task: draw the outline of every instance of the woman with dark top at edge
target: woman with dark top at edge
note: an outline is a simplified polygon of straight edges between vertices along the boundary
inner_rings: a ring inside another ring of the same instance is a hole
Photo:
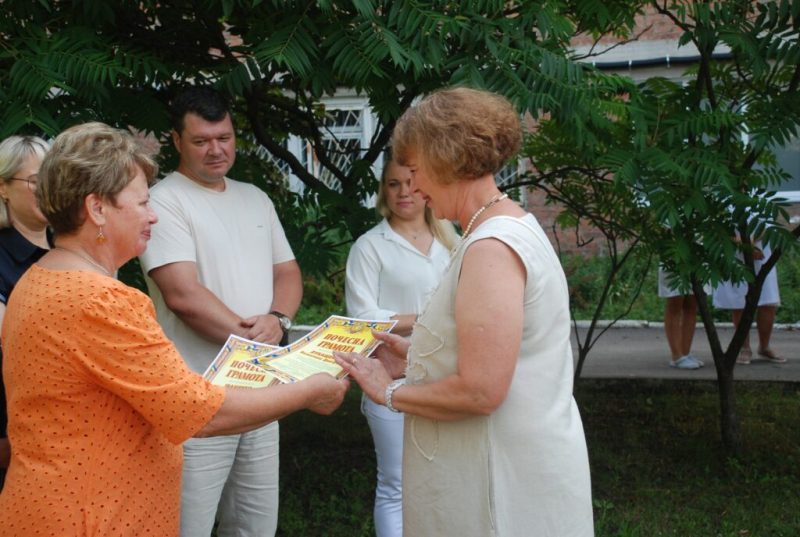
[[[413,325],[425,302],[437,285],[449,261],[451,248],[455,245],[456,235],[451,223],[436,219],[418,192],[411,191],[411,170],[390,160],[383,169],[376,207],[383,220],[356,240],[347,258],[345,294],[348,315],[357,318],[398,321],[392,332],[405,337],[410,335]],[[377,484],[375,494],[374,519],[377,537],[402,537],[402,456],[403,414],[393,412],[363,396],[361,410],[367,419],[374,441],[377,463]]]
[[[3,319],[8,298],[22,274],[49,249],[47,234],[47,221],[39,209],[35,197],[39,168],[49,145],[43,140],[33,136],[11,136],[0,143],[0,196],[2,200],[0,207],[0,326]],[[6,471],[10,460],[10,444],[6,435],[7,416],[4,386],[2,376],[2,348],[0,343],[0,490],[2,490]]]
[[[180,444],[190,437],[233,434],[253,429],[303,408],[328,415],[340,405],[349,383],[322,373],[296,383],[260,389],[237,389],[212,385],[190,370],[156,322],[153,304],[147,296],[112,277],[121,265],[143,252],[157,219],[149,205],[148,185],[157,172],[153,159],[130,134],[97,122],[72,127],[59,135],[42,163],[37,192],[39,205],[53,229],[55,246],[21,277],[8,303],[2,334],[8,385],[9,434],[12,450],[5,490],[0,495],[0,535],[7,537],[49,535],[177,536],[182,455]]]
[[[536,219],[498,190],[494,177],[521,144],[521,129],[518,114],[505,98],[483,91],[459,88],[434,92],[404,114],[393,131],[393,153],[398,162],[412,169],[412,189],[417,189],[437,217],[458,221],[465,232],[441,281],[417,320],[409,341],[392,334],[375,336],[382,340],[376,359],[338,353],[336,359],[372,400],[394,411],[405,413],[403,468],[403,514],[404,536],[451,535],[461,537],[590,537],[593,533],[590,477],[584,434],[578,409],[572,395],[573,370],[567,284],[556,254]]]

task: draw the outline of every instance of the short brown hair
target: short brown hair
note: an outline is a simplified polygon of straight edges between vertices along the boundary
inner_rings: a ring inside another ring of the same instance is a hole
[[[147,178],[148,184],[152,183],[158,170],[151,151],[130,133],[98,122],[92,122],[71,127],[58,135],[42,163],[36,195],[41,209],[56,234],[68,234],[77,231],[83,223],[84,217],[82,209],[86,197],[93,193],[106,198],[115,204],[116,196],[134,179],[136,167],[140,168]]]
[[[446,183],[461,179],[474,179],[500,171],[508,160],[517,152],[521,144],[522,132],[518,113],[507,99],[499,95],[482,90],[461,87],[436,91],[405,112],[394,128],[392,147],[396,160],[403,165],[407,162],[411,152],[417,152],[433,174],[433,179]]]

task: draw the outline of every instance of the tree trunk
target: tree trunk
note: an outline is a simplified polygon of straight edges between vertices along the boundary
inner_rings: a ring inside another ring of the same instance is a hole
[[[733,368],[726,367],[724,356],[720,367],[717,367],[718,382],[718,388],[720,400],[720,424],[723,446],[728,457],[740,457],[743,452],[743,447],[741,430],[739,417],[737,411],[733,377]]]
[[[580,344],[580,339],[578,344],[579,346],[578,359],[574,373],[573,382],[576,385],[580,377],[582,372],[583,366],[590,349],[585,346]],[[575,332],[577,337],[580,337],[576,328]]]
[[[717,330],[703,288],[693,276],[691,281],[700,314],[714,361],[717,377],[720,402],[720,426],[722,443],[727,457],[740,457],[743,452],[743,444],[740,423],[736,405],[734,385],[734,370],[736,359],[744,341],[745,335],[749,329],[755,307],[749,311],[745,309],[742,319],[726,351],[723,351]]]

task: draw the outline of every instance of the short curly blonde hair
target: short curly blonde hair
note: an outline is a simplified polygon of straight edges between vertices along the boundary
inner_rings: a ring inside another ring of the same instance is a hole
[[[130,133],[99,122],[92,122],[74,126],[59,134],[42,162],[36,194],[39,205],[55,234],[71,234],[78,230],[84,221],[83,204],[87,196],[94,193],[116,203],[116,196],[134,179],[136,167],[140,168],[150,184],[154,179],[158,169],[151,151]]]
[[[476,179],[489,174],[496,174],[521,147],[522,131],[518,113],[507,99],[491,92],[462,87],[436,91],[405,112],[396,125],[393,132],[392,149],[396,160],[405,166],[412,153],[421,157],[435,179],[443,183],[449,183],[462,179]]]

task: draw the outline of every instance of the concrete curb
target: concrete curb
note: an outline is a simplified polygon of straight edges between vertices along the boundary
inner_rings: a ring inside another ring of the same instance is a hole
[[[619,320],[609,328],[622,328],[626,329],[631,328],[659,328],[663,329],[664,323],[660,321],[634,320]],[[795,323],[775,323],[773,330],[800,330],[800,322]],[[605,328],[610,326],[613,321],[607,320],[599,320],[596,325],[597,328]],[[718,328],[733,328],[733,323],[729,322],[718,322],[714,324]],[[577,323],[578,328],[588,328],[591,322],[587,320],[578,320]],[[699,322],[695,325],[699,329],[703,329],[703,324]]]
[[[665,323],[658,321],[636,320],[624,319],[612,324],[611,320],[599,320],[595,327],[601,329],[607,328],[614,329],[649,328],[656,328],[663,329]],[[308,325],[294,325],[291,330],[292,335],[299,337],[311,331],[316,326]],[[788,331],[800,330],[800,322],[795,323],[775,323],[773,330],[790,330]],[[584,320],[577,320],[577,326],[581,329],[588,329],[590,325],[590,321]],[[729,322],[720,322],[715,324],[717,328],[733,328],[733,324]],[[702,323],[697,323],[697,329],[703,329]],[[293,340],[296,338],[289,338]]]
[[[693,343],[692,354],[705,362],[705,367],[695,370],[684,370],[668,367],[670,353],[662,323],[627,319],[618,322],[597,339],[582,369],[581,378],[612,379],[652,379],[716,381],[717,374],[707,336],[699,324]],[[776,364],[761,360],[755,355],[752,364],[736,366],[735,377],[737,381],[753,381],[800,382],[800,326],[796,324],[783,324],[773,332],[770,346],[780,355],[787,358],[787,363]],[[733,334],[732,323],[717,323],[717,330],[721,344],[727,345]],[[294,341],[313,327],[309,326],[296,326],[289,338]],[[575,331],[571,329],[573,359],[577,361],[578,351]],[[588,322],[580,320],[580,336],[584,336]],[[596,337],[606,328],[600,328],[594,333]],[[611,322],[607,320],[602,322],[603,327],[608,326]],[[750,339],[755,341],[755,327]]]

